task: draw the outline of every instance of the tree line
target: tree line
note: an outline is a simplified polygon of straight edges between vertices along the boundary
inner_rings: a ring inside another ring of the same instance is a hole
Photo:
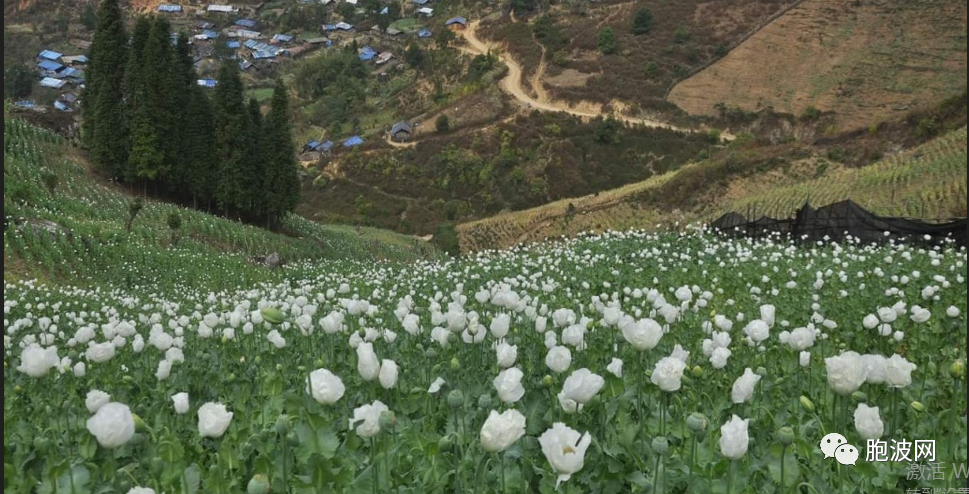
[[[290,126],[288,93],[280,81],[276,82],[268,113],[264,116],[256,99],[246,100],[237,60],[225,59],[219,69],[214,91],[198,85],[190,41],[185,33],[173,34],[168,20],[155,16],[138,17],[129,37],[118,0],[103,0],[99,8],[97,26],[91,47],[85,88],[82,95],[82,139],[95,166],[113,178],[144,190],[163,190],[169,195],[193,205],[274,227],[299,201],[299,176]]]

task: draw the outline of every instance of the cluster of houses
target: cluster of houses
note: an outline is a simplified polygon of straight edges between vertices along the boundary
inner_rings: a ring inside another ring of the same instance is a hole
[[[78,97],[75,88],[82,88],[84,83],[84,69],[89,59],[84,55],[67,55],[51,50],[44,49],[36,56],[36,70],[42,87],[58,91],[63,91],[54,102],[54,107],[58,110],[65,112],[73,112],[76,108]],[[15,107],[27,109],[34,109],[39,107],[35,102],[28,100],[14,102]]]

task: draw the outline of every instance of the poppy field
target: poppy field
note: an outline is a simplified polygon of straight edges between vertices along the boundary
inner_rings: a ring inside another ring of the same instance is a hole
[[[184,284],[154,287],[68,286],[21,280],[4,286],[4,492],[80,493],[359,493],[528,492],[793,493],[901,492],[915,487],[958,487],[951,464],[966,462],[966,251],[949,247],[793,244],[778,240],[727,240],[702,231],[685,235],[632,232],[605,234],[443,261],[390,264],[347,261],[290,264],[272,281],[213,292]],[[946,479],[911,478],[909,461],[866,461],[867,440],[935,440],[935,460],[946,467]],[[853,466],[824,456],[818,444],[828,433],[840,433],[861,455]]]

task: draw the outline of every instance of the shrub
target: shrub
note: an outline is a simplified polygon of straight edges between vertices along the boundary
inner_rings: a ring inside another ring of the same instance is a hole
[[[615,54],[618,50],[618,43],[614,31],[608,27],[599,32],[597,43],[597,48],[604,54]]]
[[[649,78],[654,78],[658,74],[659,70],[658,64],[654,61],[650,61],[645,65],[644,70],[645,75]]]
[[[804,111],[801,116],[801,119],[807,121],[816,121],[820,116],[820,112],[817,108],[810,104]]]
[[[673,41],[677,44],[683,44],[688,40],[690,36],[689,32],[683,27],[678,27],[674,33]]]
[[[449,224],[440,224],[435,230],[431,241],[437,248],[446,253],[453,256],[460,256],[460,246],[457,234],[453,225]]]
[[[435,121],[435,130],[439,133],[444,133],[450,131],[450,124],[448,116],[445,114],[441,114]]]
[[[632,30],[633,34],[638,35],[649,34],[652,29],[654,20],[652,11],[648,8],[639,8],[634,17],[632,25]]]

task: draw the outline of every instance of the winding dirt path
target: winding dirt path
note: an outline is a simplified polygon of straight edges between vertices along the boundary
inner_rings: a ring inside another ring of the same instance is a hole
[[[469,23],[468,27],[461,32],[468,45],[457,46],[459,50],[472,55],[479,55],[486,54],[490,51],[498,55],[498,59],[508,67],[508,74],[498,83],[501,89],[529,108],[552,112],[562,112],[584,118],[595,118],[605,116],[601,110],[596,111],[582,110],[575,109],[564,103],[549,100],[539,79],[533,80],[532,85],[539,99],[534,98],[527,93],[523,84],[523,71],[521,65],[497,45],[483,41],[475,35],[480,22],[476,20]],[[619,115],[613,117],[627,124],[638,125],[654,128],[662,128],[685,132],[697,132],[705,129],[691,129],[678,127],[665,122],[650,119],[636,118]],[[724,133],[721,137],[726,140],[732,140],[734,136]],[[544,67],[540,67],[537,76],[544,72]]]

